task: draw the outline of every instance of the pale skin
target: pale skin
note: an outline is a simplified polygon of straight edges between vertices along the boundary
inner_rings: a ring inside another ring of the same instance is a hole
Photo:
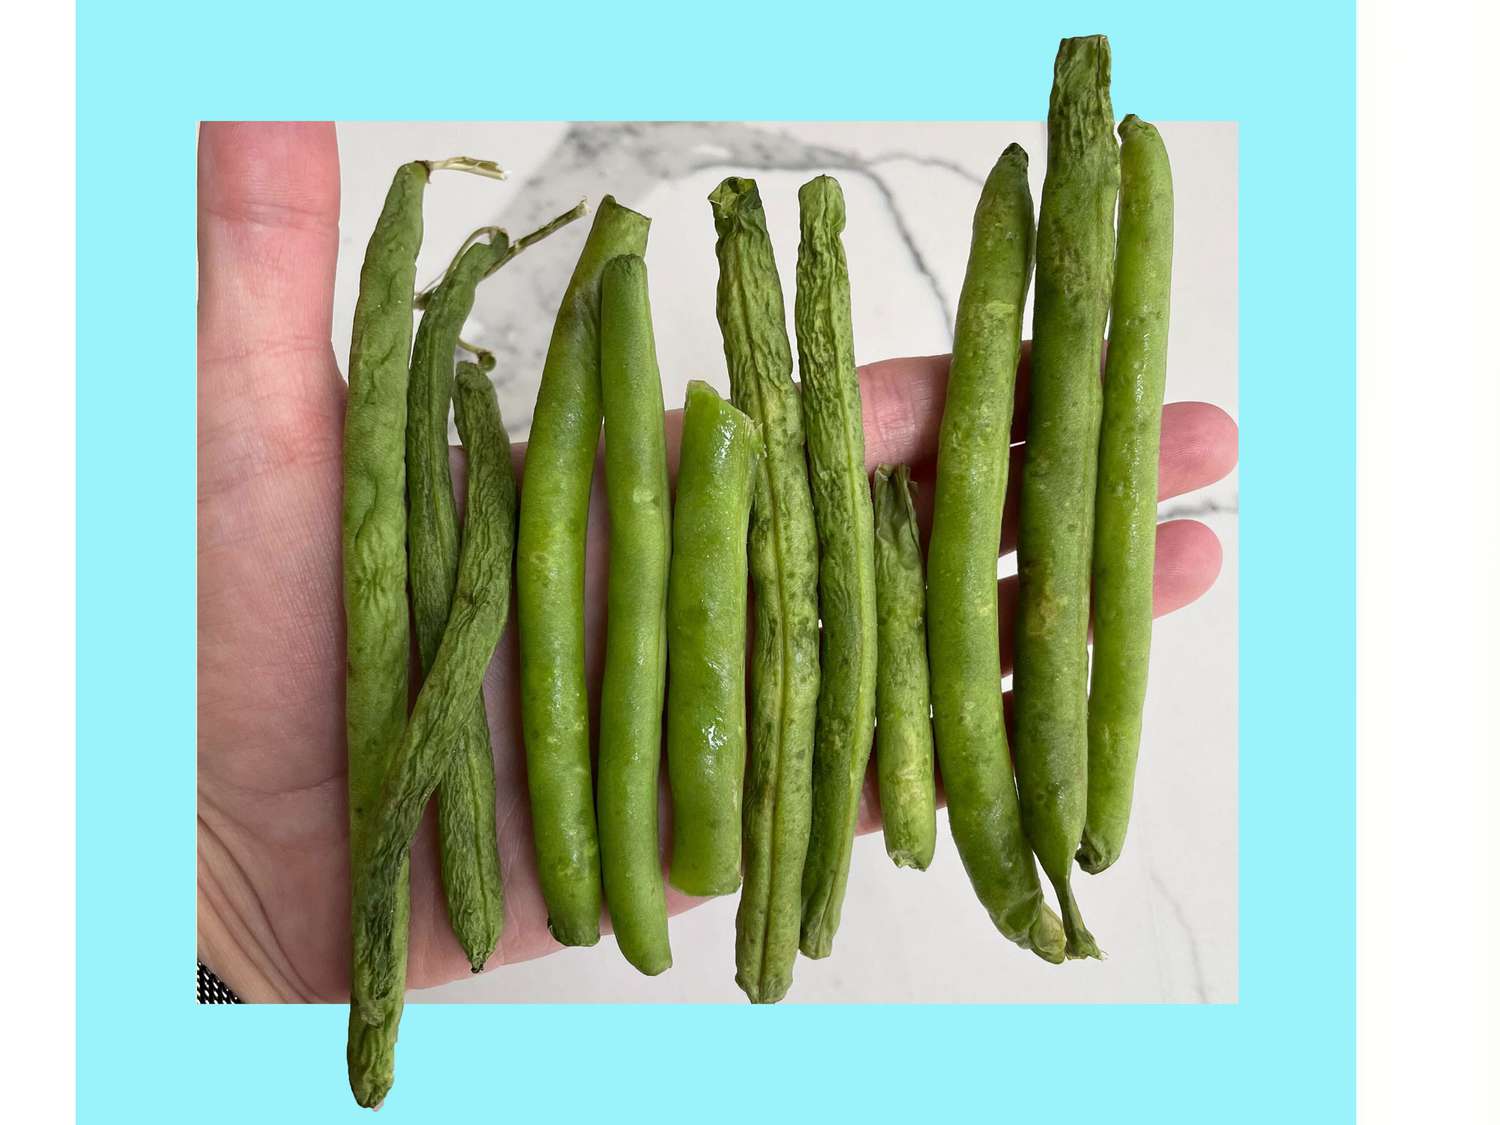
[[[213,125],[201,131],[199,167],[198,641],[198,955],[247,1001],[336,1001],[348,999],[349,905],[343,718],[343,632],[340,589],[340,446],[345,385],[331,346],[331,305],[338,244],[339,172],[334,128],[327,124]],[[516,687],[516,639],[513,616],[489,671],[485,689],[496,758],[497,822],[508,910],[505,932],[489,968],[554,952],[534,867]],[[948,362],[946,356],[885,360],[861,368],[867,463],[910,462],[917,480],[924,537]],[[1231,471],[1237,456],[1237,427],[1221,409],[1207,403],[1175,402],[1163,409],[1159,494],[1165,499],[1206,486]],[[409,987],[427,987],[469,975],[469,964],[449,929],[438,876],[434,823],[430,812],[413,846]],[[1185,607],[1209,590],[1220,572],[1221,546],[1210,528],[1187,519],[1159,526],[1154,609],[1158,616]],[[593,699],[602,667],[607,523],[601,477],[595,476],[586,606]],[[864,832],[880,823],[872,775],[860,821]],[[1011,620],[1015,584],[1000,582],[1001,620]],[[677,416],[668,417],[669,462],[675,473]],[[668,889],[674,914],[700,901]],[[1024,402],[1018,402],[1016,439],[1024,438]],[[461,454],[455,452],[456,488],[463,489]],[[524,445],[513,454],[524,468]]]

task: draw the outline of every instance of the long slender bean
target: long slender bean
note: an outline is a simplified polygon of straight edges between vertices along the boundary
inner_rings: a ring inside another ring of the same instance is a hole
[[[734,891],[740,885],[742,792],[746,759],[745,702],[745,657],[747,641],[747,542],[752,494],[761,445],[759,426],[704,382],[693,380],[688,385],[683,416],[668,599],[668,642],[667,747],[673,814],[673,849],[669,875],[674,886],[692,895],[718,895]]]
[[[619,254],[644,253],[650,220],[604,197],[559,308],[543,370],[528,445],[518,542],[517,589],[523,729],[539,876],[552,935],[564,945],[592,945],[598,941],[601,882],[593,793],[584,639],[583,600],[589,495],[602,417],[599,354],[600,279],[605,263]]]
[[[429,164],[418,160],[398,167],[365,253],[354,317],[344,435],[344,479],[342,525],[343,587],[347,642],[346,731],[348,754],[351,872],[355,894],[360,894],[364,874],[358,861],[386,770],[405,724],[410,658],[406,593],[404,434],[412,324],[411,297],[422,234],[422,199],[429,176]],[[392,1084],[399,1004],[379,1026],[371,1027],[359,1017],[357,1001],[351,1007],[347,1058],[351,1088],[360,1104],[373,1107],[382,1101]],[[394,926],[402,936],[399,961],[404,971],[406,918],[409,907],[404,867],[399,873]],[[365,935],[355,926],[352,946],[355,965],[367,957]]]
[[[1168,155],[1156,128],[1131,114],[1122,123],[1120,210],[1109,346],[1106,360],[1092,562],[1094,651],[1088,715],[1089,742],[1087,815],[1077,860],[1086,872],[1101,872],[1118,858],[1128,826],[1146,690],[1151,639],[1160,420],[1165,387],[1173,243],[1173,189]]]
[[[1088,788],[1087,692],[1091,554],[1101,405],[1100,368],[1114,257],[1113,217],[1119,182],[1119,162],[1110,97],[1110,51],[1103,35],[1063,40],[1058,52],[1048,120],[1048,162],[1039,218],[1030,404],[1021,493],[1018,545],[1019,600],[1015,658],[1016,764],[1023,820],[1029,841],[1057,893],[1071,957],[1100,955],[1084,923],[1071,886],[1071,872],[1085,822]]]
[[[670,511],[662,390],[653,333],[646,266],[638,255],[616,257],[605,265],[601,284],[600,357],[605,439],[605,478],[610,521],[610,549],[606,649],[600,708],[598,821],[604,891],[618,945],[629,962],[646,975],[656,975],[672,965],[658,833],[659,777],[667,654],[666,603],[671,544]]]
[[[936,805],[928,659],[926,645],[925,592],[922,557],[908,466],[881,465],[874,476],[874,552],[877,610],[878,661],[875,741],[884,841],[888,855],[897,866],[926,870],[933,856],[936,836]]]
[[[448,419],[453,393],[454,352],[474,302],[476,286],[491,265],[504,257],[509,240],[497,232],[489,241],[468,245],[435,289],[417,329],[412,356],[407,415],[408,553],[413,616],[423,674],[431,669],[447,623],[458,569],[459,533],[449,462]],[[450,921],[474,971],[480,971],[497,944],[505,919],[495,819],[495,780],[490,735],[482,694],[476,695],[451,768],[437,792],[441,868]]]
[[[864,463],[864,439],[859,381],[855,370],[848,272],[841,237],[845,222],[844,196],[835,178],[820,175],[802,186],[799,193],[801,237],[796,276],[795,321],[810,480],[819,546],[820,680],[813,761],[813,810],[809,845],[802,878],[802,953],[813,958],[828,957],[840,919],[875,721],[877,639],[873,531],[869,480]]]
[[[1009,443],[1021,328],[1033,254],[1033,214],[1024,149],[1012,143],[986,178],[975,213],[970,253],[957,311],[951,368],[940,432],[932,532],[928,556],[927,619],[935,739],[954,840],[975,892],[1001,934],[1051,962],[1064,960],[1064,937],[1060,923],[1044,903],[1036,870],[1021,824],[1002,710],[997,577],[997,560],[1008,471]]]
[[[367,874],[356,902],[355,927],[363,933],[368,958],[356,965],[354,991],[366,1022],[380,1023],[399,1000],[403,973],[393,955],[398,946],[397,905],[403,896],[399,878],[428,800],[461,751],[461,736],[472,718],[474,701],[499,640],[509,609],[511,568],[514,550],[517,490],[506,436],[492,384],[475,363],[458,365],[455,416],[468,458],[465,522],[452,608],[438,650],[386,775],[361,860]]]
[[[749,567],[756,594],[755,632],[751,656],[750,762],[745,803],[745,876],[737,917],[736,981],[754,1003],[780,1000],[789,988],[799,940],[801,913],[800,889],[811,819],[811,762],[819,675],[816,531],[806,467],[801,406],[791,376],[792,364],[782,292],[758,190],[753,180],[729,176],[710,195],[716,231],[719,274],[717,306],[734,404],[761,425],[767,454],[757,470],[749,538]]]

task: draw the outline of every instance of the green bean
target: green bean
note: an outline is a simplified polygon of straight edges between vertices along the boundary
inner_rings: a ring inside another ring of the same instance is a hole
[[[654,976],[672,965],[658,834],[659,780],[667,651],[665,614],[671,543],[670,512],[662,391],[653,333],[645,262],[637,255],[616,257],[605,265],[601,284],[600,359],[605,438],[605,479],[610,521],[610,549],[606,648],[600,707],[598,820],[604,892],[621,953],[641,972]]]
[[[798,257],[795,319],[810,481],[819,547],[820,676],[813,761],[813,807],[810,837],[802,881],[802,953],[815,958],[828,957],[839,923],[875,722],[876,666],[876,616],[873,531],[869,481],[865,466],[860,389],[854,361],[848,272],[841,237],[845,222],[844,198],[835,178],[819,175],[799,191],[801,238]]]
[[[383,784],[361,862],[366,874],[356,901],[355,927],[362,932],[368,957],[355,965],[355,995],[366,1023],[381,1022],[400,1000],[403,973],[394,956],[405,933],[394,924],[402,895],[399,877],[429,798],[459,756],[462,736],[473,716],[473,704],[499,640],[509,609],[517,493],[509,449],[493,386],[476,364],[458,364],[455,416],[468,458],[465,524],[452,606],[442,639]]]
[[[1012,143],[986,178],[975,213],[970,253],[956,318],[952,360],[940,432],[932,530],[928,556],[927,616],[935,742],[948,803],[952,835],[977,896],[1004,937],[1052,962],[1064,960],[1062,925],[1046,906],[1020,820],[1002,709],[997,577],[997,560],[1009,463],[1009,443],[1022,320],[1032,264],[1033,216],[1025,150]]]
[[[1093,549],[1093,664],[1088,716],[1089,745],[1087,814],[1078,859],[1085,872],[1099,873],[1118,859],[1128,825],[1146,689],[1151,638],[1160,422],[1165,383],[1173,244],[1173,198],[1171,172],[1166,150],[1155,127],[1130,114],[1119,127],[1122,142],[1119,226],[1109,346],[1106,360]]]
[[[560,305],[544,365],[528,444],[518,543],[517,584],[522,716],[538,871],[552,935],[564,945],[592,945],[598,941],[601,881],[593,795],[584,646],[584,577],[589,496],[602,416],[599,356],[600,279],[605,263],[617,255],[644,252],[650,220],[605,196]]]
[[[406,594],[404,434],[412,324],[411,297],[422,234],[422,199],[430,171],[428,163],[416,160],[397,169],[365,254],[354,318],[344,436],[344,477],[342,527],[343,583],[347,652],[346,723],[351,860],[361,853],[383,779],[405,724],[410,656]],[[351,1005],[348,1057],[350,1085],[361,1105],[378,1105],[391,1085],[399,1010],[375,1028],[358,1017],[358,1002]],[[398,872],[395,925],[404,939],[408,900],[405,868]],[[366,958],[364,934],[354,927],[354,958],[356,965]],[[363,873],[357,860],[350,865],[355,894],[360,893]],[[404,970],[404,944],[398,961]]]
[[[670,877],[674,886],[692,895],[718,895],[734,891],[740,885],[742,792],[746,759],[745,704],[745,665],[747,618],[747,542],[752,494],[761,445],[759,426],[702,381],[689,382],[683,415],[668,599],[668,641],[667,746],[674,829]]]
[[[934,756],[927,654],[923,565],[908,466],[881,465],[874,476],[874,554],[876,585],[878,649],[876,755],[884,839],[888,855],[897,866],[926,870],[932,858],[936,839]]]
[[[1100,361],[1110,295],[1114,248],[1113,217],[1119,181],[1119,161],[1109,94],[1110,51],[1103,35],[1063,40],[1057,56],[1048,123],[1048,163],[1039,218],[1030,404],[1021,489],[1018,546],[1019,599],[1015,656],[1016,762],[1023,822],[1032,847],[1057,892],[1071,957],[1100,955],[1085,925],[1071,887],[1071,872],[1086,818],[1088,751],[1087,725],[1089,590],[1100,415]]]
[[[413,346],[407,417],[408,551],[413,610],[423,673],[431,667],[449,614],[459,557],[457,521],[449,463],[448,414],[453,392],[453,356],[464,324],[472,310],[477,284],[519,253],[585,213],[581,204],[514,242],[498,228],[484,228],[467,239],[437,285],[415,299],[425,310]],[[497,944],[505,918],[495,819],[495,780],[489,729],[481,695],[476,697],[473,715],[462,736],[462,749],[449,776],[440,785],[437,802],[442,877],[451,925],[475,972],[480,971]]]
[[[453,358],[463,326],[472,309],[477,284],[489,268],[505,255],[509,240],[497,233],[491,240],[467,246],[434,291],[416,333],[412,359],[407,414],[408,552],[413,615],[423,673],[431,669],[447,623],[457,572],[459,552],[458,524],[449,464],[448,413],[453,394]],[[452,927],[475,972],[479,972],[497,944],[505,915],[495,823],[495,781],[489,727],[481,694],[476,695],[449,774],[443,779],[437,797],[442,878]]]
[[[756,594],[755,630],[751,659],[750,767],[745,798],[745,877],[737,916],[736,981],[753,1003],[781,1000],[789,987],[798,945],[801,915],[800,889],[811,819],[811,763],[818,681],[817,541],[805,460],[802,413],[794,382],[782,292],[758,190],[753,180],[730,176],[711,193],[720,270],[716,304],[734,403],[761,426],[767,454],[756,473],[749,538],[749,567]]]

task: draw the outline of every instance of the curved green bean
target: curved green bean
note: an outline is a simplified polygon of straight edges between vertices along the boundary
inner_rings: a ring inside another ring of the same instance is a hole
[[[933,856],[936,837],[936,805],[928,659],[926,645],[925,592],[922,557],[908,466],[880,465],[874,476],[874,553],[877,611],[878,661],[875,744],[884,840],[888,855],[897,866],[926,870]]]
[[[873,531],[869,479],[865,467],[860,388],[854,360],[848,272],[841,237],[845,222],[844,198],[835,178],[819,175],[799,191],[801,237],[796,276],[795,322],[810,481],[819,546],[820,676],[813,761],[813,807],[810,837],[802,880],[802,953],[813,958],[828,957],[839,923],[875,723],[877,639]]]
[[[732,892],[740,885],[742,792],[746,759],[745,706],[745,659],[747,635],[747,542],[752,494],[761,445],[759,426],[705,383],[695,380],[688,383],[682,425],[668,597],[668,640],[667,747],[673,818],[672,885],[691,895],[716,895]]]
[[[1020,502],[1018,546],[1019,599],[1015,656],[1016,766],[1023,821],[1032,847],[1057,892],[1071,957],[1099,956],[1099,949],[1086,928],[1071,887],[1071,872],[1085,822],[1088,788],[1087,693],[1091,555],[1101,402],[1100,369],[1114,255],[1114,211],[1119,181],[1119,162],[1109,90],[1111,52],[1103,35],[1063,40],[1058,52],[1048,122],[1048,163],[1039,217],[1030,403]]]
[[[363,891],[364,873],[359,860],[388,765],[405,725],[410,653],[406,591],[404,435],[412,325],[411,297],[422,234],[422,198],[430,175],[427,162],[402,164],[395,174],[365,254],[353,324],[344,433],[342,543],[347,673],[345,716],[348,755],[351,873],[355,896]],[[350,1086],[361,1105],[379,1105],[392,1083],[399,1005],[377,1028],[364,1024],[357,999],[351,1005],[348,1056]],[[399,872],[392,927],[400,934],[400,967],[404,971],[406,918],[409,907],[404,866]],[[367,958],[366,936],[354,927],[353,960],[357,966]]]
[[[997,578],[997,560],[1009,463],[1009,444],[1022,320],[1032,264],[1033,216],[1025,150],[1012,143],[986,178],[975,213],[970,253],[956,317],[952,360],[940,432],[932,530],[928,555],[927,618],[935,742],[946,793],[953,839],[977,895],[1002,935],[1054,963],[1065,958],[1061,923],[1044,903],[1035,866],[1020,819],[1002,709]]]
[[[449,461],[448,416],[453,394],[453,358],[464,324],[472,310],[477,284],[508,250],[508,239],[498,232],[488,241],[468,245],[433,292],[419,324],[413,347],[407,412],[408,552],[413,617],[423,673],[431,669],[447,623],[458,569],[459,533]],[[475,972],[480,971],[497,944],[505,919],[495,819],[495,778],[489,728],[481,693],[476,695],[453,761],[437,792],[441,869],[450,923]]]
[[[1130,114],[1122,123],[1120,210],[1109,346],[1106,359],[1092,566],[1094,651],[1088,715],[1089,752],[1087,814],[1077,860],[1086,872],[1101,872],[1118,858],[1128,826],[1146,690],[1151,639],[1160,423],[1165,384],[1173,245],[1173,197],[1171,171],[1165,147],[1155,127]]]
[[[749,538],[749,567],[756,594],[755,632],[751,656],[750,762],[745,799],[745,874],[737,918],[736,981],[753,1003],[781,1000],[790,986],[800,936],[801,880],[811,821],[811,765],[818,681],[817,540],[805,459],[802,411],[794,383],[782,292],[758,190],[753,180],[729,176],[711,194],[720,269],[716,302],[734,403],[761,426],[767,454],[756,472]]]
[[[458,364],[455,416],[468,458],[465,523],[452,608],[438,649],[388,771],[360,861],[366,873],[356,900],[355,927],[362,934],[368,957],[355,965],[355,993],[365,1022],[380,1023],[400,1000],[404,964],[394,957],[405,952],[395,921],[402,889],[399,878],[430,795],[459,756],[462,736],[472,718],[475,701],[508,615],[515,532],[517,490],[506,436],[492,384],[475,363]]]
[[[523,732],[539,876],[552,935],[564,945],[591,945],[598,942],[601,882],[593,793],[584,638],[583,601],[589,496],[602,416],[599,358],[600,279],[605,263],[620,254],[644,254],[650,220],[604,197],[561,303],[544,364],[527,450],[516,572]]]
[[[646,266],[638,255],[614,257],[604,268],[601,286],[600,357],[605,439],[605,479],[610,521],[610,550],[606,647],[600,709],[598,822],[604,893],[621,953],[641,972],[653,976],[672,966],[658,832],[659,782],[667,650],[665,613],[671,544],[670,511],[662,391],[653,333]]]

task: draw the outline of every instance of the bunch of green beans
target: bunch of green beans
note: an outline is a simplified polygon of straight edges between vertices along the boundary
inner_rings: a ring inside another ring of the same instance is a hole
[[[606,262],[619,255],[644,253],[650,220],[604,197],[559,308],[542,373],[528,446],[524,496],[521,504],[516,575],[520,650],[521,706],[538,873],[553,936],[564,945],[592,945],[598,941],[602,891],[589,736],[589,704],[585,669],[583,600],[589,495],[602,418],[599,317],[601,278]]]
[[[817,536],[807,475],[801,403],[791,378],[792,364],[782,293],[759,193],[753,180],[730,176],[711,193],[720,269],[717,306],[734,404],[762,427],[766,456],[757,468],[749,536],[749,568],[756,597],[750,692],[750,761],[745,797],[745,873],[736,925],[736,981],[753,1003],[780,1001],[790,986],[801,927],[801,884],[811,822],[812,752],[819,677],[818,651]]]
[[[1071,874],[1086,818],[1088,757],[1087,713],[1090,582],[1101,401],[1100,370],[1114,259],[1113,219],[1119,181],[1119,162],[1110,97],[1110,50],[1102,35],[1063,40],[1058,52],[1048,120],[1048,161],[1037,235],[1037,277],[1030,406],[1021,490],[1018,547],[1019,600],[1015,641],[1016,767],[1023,820],[1031,846],[1057,892],[1070,957],[1099,957],[1099,949],[1084,923],[1071,887]]]
[[[1044,903],[1034,861],[1021,824],[1002,708],[997,577],[997,561],[1009,464],[1009,444],[1022,319],[1033,259],[1033,213],[1026,152],[1014,143],[1004,151],[986,180],[976,209],[968,264],[957,310],[952,360],[939,438],[933,521],[928,557],[927,616],[936,751],[945,786],[952,836],[977,895],[1002,935],[1051,962],[1063,961],[1065,940],[1058,918]]]

